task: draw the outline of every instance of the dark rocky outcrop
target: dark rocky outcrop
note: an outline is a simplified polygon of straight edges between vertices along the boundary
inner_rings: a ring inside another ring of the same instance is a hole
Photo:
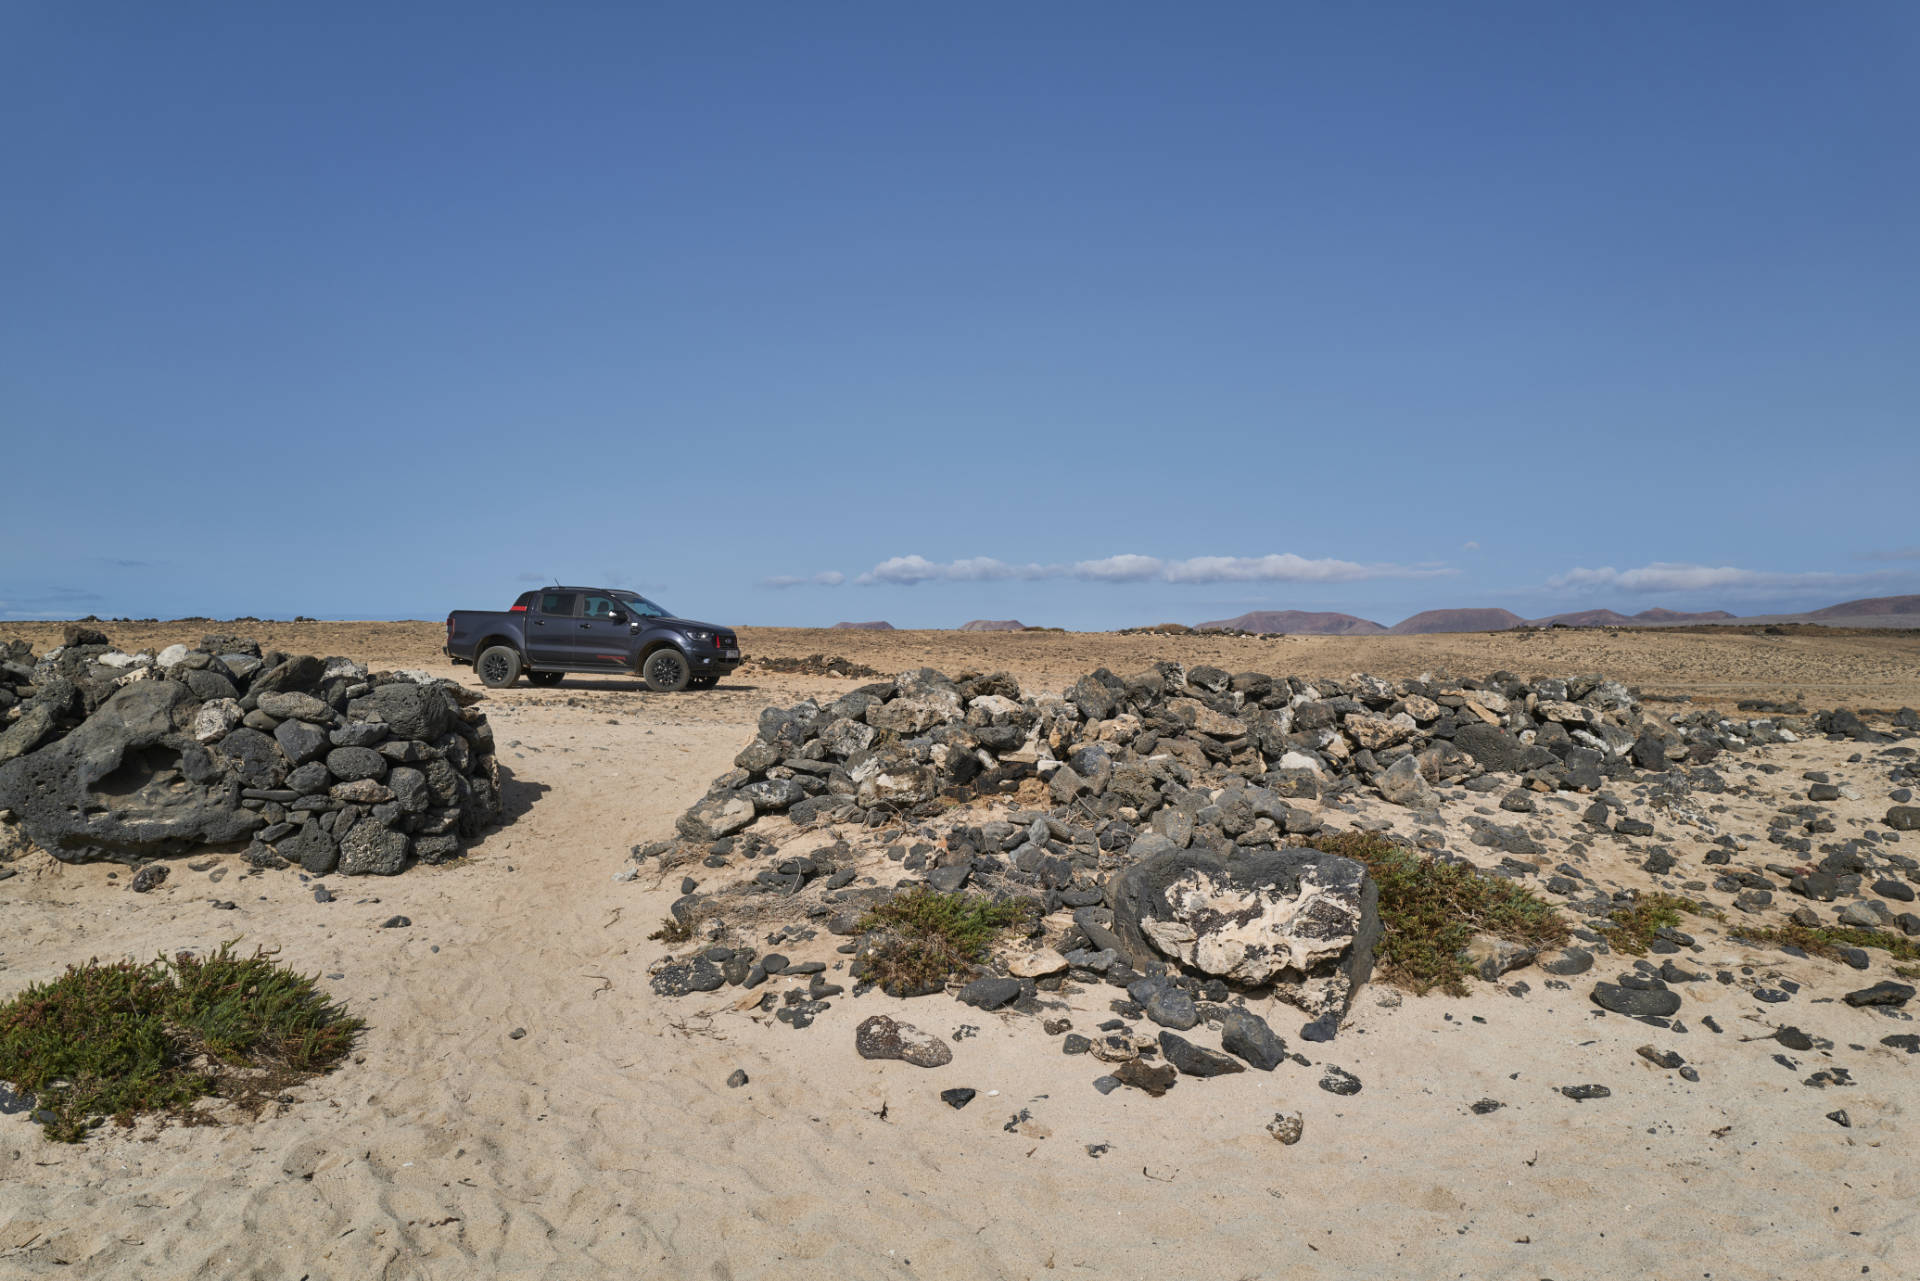
[[[240,806],[244,765],[218,762],[208,748],[183,731],[195,701],[186,684],[169,681],[140,681],[120,689],[71,733],[0,768],[0,807],[11,809],[33,842],[64,861],[121,860],[184,853],[206,846],[243,840],[266,821],[262,813]]]
[[[397,873],[414,861],[441,862],[460,853],[461,842],[497,822],[501,806],[491,731],[467,690],[426,676],[374,674],[352,660],[265,653],[253,641],[216,635],[204,639],[220,651],[173,646],[156,656],[120,654],[91,629],[81,629],[69,645],[38,660],[10,645],[0,666],[0,713],[12,722],[0,735],[0,804],[31,842],[63,861],[135,861],[248,842],[248,860],[258,868],[297,865],[309,873]]]

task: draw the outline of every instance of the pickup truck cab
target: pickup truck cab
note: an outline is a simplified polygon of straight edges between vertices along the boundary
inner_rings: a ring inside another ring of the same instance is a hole
[[[622,589],[556,586],[523,593],[508,611],[455,611],[448,616],[445,654],[456,664],[471,663],[483,684],[496,688],[513,685],[524,671],[534,684],[556,685],[566,673],[625,673],[641,676],[652,690],[663,692],[710,688],[743,661],[733,629],[677,617],[638,593]]]

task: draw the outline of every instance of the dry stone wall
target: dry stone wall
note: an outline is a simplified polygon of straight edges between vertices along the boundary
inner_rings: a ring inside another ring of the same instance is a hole
[[[92,628],[73,627],[64,646],[38,658],[20,641],[0,649],[0,808],[31,842],[66,862],[143,860],[244,843],[249,862],[265,867],[299,866],[312,874],[396,874],[416,863],[443,863],[464,853],[464,842],[499,821],[501,798],[491,730],[471,690],[418,673],[372,673],[354,660],[265,652],[251,639],[212,635],[153,654],[125,654]]]

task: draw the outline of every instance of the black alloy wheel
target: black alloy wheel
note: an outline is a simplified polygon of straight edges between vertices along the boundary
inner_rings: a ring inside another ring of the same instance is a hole
[[[691,668],[685,656],[674,648],[660,648],[647,658],[643,670],[645,681],[649,688],[656,692],[681,692],[687,688],[692,678]]]
[[[475,661],[475,670],[482,683],[491,688],[504,688],[513,685],[520,676],[522,668],[520,657],[512,648],[502,645],[495,645],[483,651]]]

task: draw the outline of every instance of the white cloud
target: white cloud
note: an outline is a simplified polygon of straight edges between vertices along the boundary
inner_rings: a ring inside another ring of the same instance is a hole
[[[1302,582],[1321,583],[1348,582],[1382,578],[1418,578],[1442,576],[1456,572],[1443,567],[1414,567],[1386,564],[1365,564],[1329,558],[1309,559],[1289,553],[1256,557],[1199,557],[1169,564],[1164,575],[1167,581],[1197,583],[1252,582]]]
[[[1788,590],[1864,582],[1883,575],[1873,574],[1846,575],[1828,572],[1783,572],[1759,571],[1730,566],[1706,566],[1683,563],[1657,562],[1624,571],[1612,567],[1576,568],[1550,578],[1547,585],[1556,588],[1612,587],[1628,591],[1654,592],[1730,591],[1740,593]]]
[[[1173,583],[1285,582],[1335,583],[1384,578],[1419,578],[1445,576],[1458,572],[1442,566],[1407,566],[1391,564],[1366,564],[1329,558],[1311,559],[1289,553],[1252,557],[1213,556],[1174,560],[1130,553],[1066,564],[1014,564],[983,556],[939,563],[916,554],[889,558],[855,580],[862,584],[912,585],[930,581],[963,582],[1015,580],[1066,579],[1099,583],[1128,583],[1154,581]]]
[[[1057,576],[1057,568],[1035,564],[1014,565],[989,557],[966,558],[943,564],[930,561],[918,554],[885,559],[855,581],[864,584],[884,583],[898,585],[912,585],[928,581],[963,581],[970,582],[1021,579],[1027,580]]]
[[[782,589],[803,586],[838,586],[845,582],[845,575],[837,571],[826,571],[810,575],[777,575],[761,579],[759,585],[766,588]]]
[[[1070,568],[1073,576],[1089,581],[1118,582],[1145,581],[1159,577],[1164,569],[1164,563],[1158,558],[1135,554],[1121,554],[1100,559],[1078,562]]]
[[[1477,541],[1470,540],[1462,544],[1462,550],[1471,551],[1476,551],[1480,550],[1481,544]]]

